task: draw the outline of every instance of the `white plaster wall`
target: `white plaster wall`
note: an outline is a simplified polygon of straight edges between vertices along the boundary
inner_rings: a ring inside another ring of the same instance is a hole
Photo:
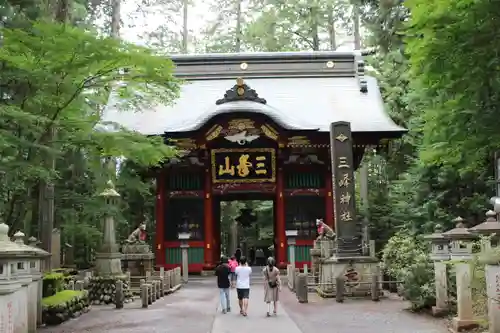
[[[36,332],[37,320],[37,305],[38,305],[36,301],[38,297],[38,281],[34,281],[28,285],[27,292],[28,297],[27,300],[27,317],[28,331],[29,333]]]
[[[28,293],[28,287],[24,287],[10,294],[0,295],[0,333],[27,333],[28,331],[27,315]]]
[[[28,329],[28,286],[24,286],[19,290],[15,294],[14,299],[15,297],[16,308],[15,306],[16,312],[16,319],[14,323],[14,333],[27,333]]]

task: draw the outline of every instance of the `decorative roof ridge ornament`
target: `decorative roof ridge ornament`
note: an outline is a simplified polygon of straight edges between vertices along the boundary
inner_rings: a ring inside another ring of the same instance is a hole
[[[224,94],[224,98],[220,99],[216,101],[216,105],[220,105],[226,103],[237,101],[241,101],[245,100],[247,101],[251,101],[263,104],[267,104],[267,101],[263,98],[259,97],[256,91],[245,84],[243,78],[238,78],[236,84]]]
[[[356,73],[357,75],[360,92],[365,93],[369,92],[368,91],[367,81],[366,80],[364,76],[365,72],[365,65],[363,60],[357,60],[357,69]]]

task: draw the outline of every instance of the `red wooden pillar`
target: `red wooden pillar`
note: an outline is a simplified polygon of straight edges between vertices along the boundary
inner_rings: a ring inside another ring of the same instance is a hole
[[[165,206],[166,202],[165,183],[165,170],[161,169],[157,175],[156,180],[156,205],[155,209],[156,217],[156,237],[155,241],[156,245],[156,252],[155,256],[156,260],[156,266],[158,267],[162,266],[166,264],[164,244],[164,231],[166,219],[165,216]]]
[[[221,247],[221,231],[220,216],[221,218],[220,211],[220,202],[215,201],[217,200],[212,200],[213,206],[212,216],[213,228],[214,231],[213,236],[213,260],[212,262],[216,264],[220,261]]]
[[[276,260],[280,267],[286,267],[288,261],[286,252],[287,248],[285,229],[285,216],[284,193],[283,170],[279,167],[276,177],[276,227],[275,229],[276,233],[275,237],[276,239],[275,246],[277,247],[275,252],[277,257]]]
[[[324,221],[326,224],[334,229],[334,220],[333,193],[332,176],[330,168],[328,168],[326,173],[325,180],[325,188],[326,192],[325,197],[325,221]]]
[[[209,169],[205,169],[204,198],[204,234],[205,238],[204,259],[204,266],[206,269],[210,269],[214,268],[213,255],[214,239],[213,235],[214,233],[213,214],[212,189],[211,174]]]

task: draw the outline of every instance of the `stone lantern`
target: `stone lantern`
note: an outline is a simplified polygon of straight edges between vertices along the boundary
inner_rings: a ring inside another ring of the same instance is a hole
[[[498,300],[500,293],[498,287],[498,276],[500,276],[500,260],[497,251],[489,251],[493,247],[498,247],[498,242],[500,234],[500,223],[496,219],[496,213],[490,210],[486,214],[486,221],[468,230],[472,232],[483,236],[492,237],[482,243],[482,248],[483,254],[481,259],[485,264],[485,272],[487,291],[488,316],[489,332],[500,332],[500,309],[498,305]]]
[[[434,263],[435,284],[436,292],[436,305],[432,307],[432,312],[434,316],[440,316],[448,313],[448,292],[447,269],[446,260],[449,260],[450,256],[449,245],[449,240],[442,235],[443,229],[439,224],[435,226],[435,232],[429,235],[425,235],[424,238],[431,241],[431,252],[430,257]]]
[[[456,282],[457,316],[452,319],[452,324],[453,330],[457,332],[466,329],[475,327],[477,322],[474,318],[472,304],[472,292],[471,288],[472,270],[469,260],[472,259],[473,240],[477,238],[477,236],[469,232],[465,226],[463,218],[458,217],[453,222],[457,223],[455,228],[443,233],[446,238],[450,239],[450,258],[454,260],[458,260],[454,265],[456,277]]]
[[[21,248],[22,248],[26,255],[19,258],[20,260],[17,264],[17,273],[24,286],[28,286],[28,310],[28,326],[34,330],[37,326],[42,324],[42,305],[41,301],[43,296],[43,270],[42,263],[45,263],[44,259],[50,256],[50,253],[30,244],[36,244],[37,242],[36,238],[30,236],[28,246],[24,242],[25,234],[18,230],[13,236],[14,242]],[[37,299],[37,302],[31,302],[32,299]]]
[[[6,325],[7,331],[17,332],[34,331],[36,330],[37,321],[41,322],[41,303],[42,291],[40,265],[40,261],[44,258],[50,256],[50,254],[40,249],[36,249],[30,246],[24,244],[23,239],[25,235],[21,232],[17,232],[14,236],[14,242],[9,239],[8,234],[9,228],[5,223],[0,223],[0,303],[5,304],[9,312],[6,319]],[[37,274],[31,274],[35,272],[35,267],[38,267]]]
[[[191,237],[191,233],[187,232],[181,232],[179,233],[178,234],[178,238],[180,242],[181,252],[182,277],[183,282],[186,283],[188,282],[188,271],[189,259],[188,254],[189,244],[188,242]]]
[[[286,230],[285,233],[287,241],[289,257],[288,260],[294,269],[295,268],[296,260],[295,255],[295,251],[296,239],[298,235],[298,231],[296,230]]]
[[[443,236],[450,241],[450,258],[456,260],[465,260],[472,259],[473,247],[472,240],[476,239],[477,236],[468,231],[464,223],[465,221],[462,217],[457,217],[452,221],[456,224],[455,228],[443,233]]]
[[[431,253],[430,258],[434,261],[450,260],[449,239],[443,235],[443,227],[439,224],[435,226],[435,232],[432,234],[426,235],[423,237],[431,242]]]
[[[32,282],[31,270],[30,269],[31,261],[36,258],[35,256],[34,249],[24,244],[24,240],[25,234],[18,230],[13,236],[14,243],[16,243],[22,251],[30,255],[26,256],[19,256],[19,260],[16,267],[16,273],[20,281],[26,285]]]
[[[498,247],[498,242],[500,238],[500,222],[498,222],[496,218],[497,214],[494,211],[490,210],[486,212],[486,220],[483,222],[467,230],[473,234],[487,237],[491,237],[486,241],[482,243],[482,251],[484,252],[489,250],[493,247]]]
[[[118,252],[118,246],[116,242],[116,233],[113,215],[112,213],[116,206],[120,197],[119,193],[115,190],[114,185],[112,181],[107,181],[107,188],[102,192],[98,195],[104,200],[106,208],[103,235],[103,249],[101,249],[101,252]]]
[[[97,254],[96,252],[96,270],[99,275],[107,276],[122,275],[121,262],[121,254],[119,251],[119,247],[116,241],[116,234],[114,217],[112,212],[114,210],[120,196],[115,189],[112,181],[108,181],[106,189],[101,193],[99,195],[104,201],[106,205],[106,211],[104,223],[103,238],[102,246]]]

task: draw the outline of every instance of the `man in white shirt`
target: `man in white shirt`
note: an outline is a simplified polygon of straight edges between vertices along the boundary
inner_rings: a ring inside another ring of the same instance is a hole
[[[235,271],[236,279],[236,286],[238,299],[240,308],[240,312],[243,316],[247,316],[248,301],[249,297],[250,289],[250,277],[252,273],[252,269],[248,266],[246,257],[242,256],[240,259],[240,266],[236,267]]]

